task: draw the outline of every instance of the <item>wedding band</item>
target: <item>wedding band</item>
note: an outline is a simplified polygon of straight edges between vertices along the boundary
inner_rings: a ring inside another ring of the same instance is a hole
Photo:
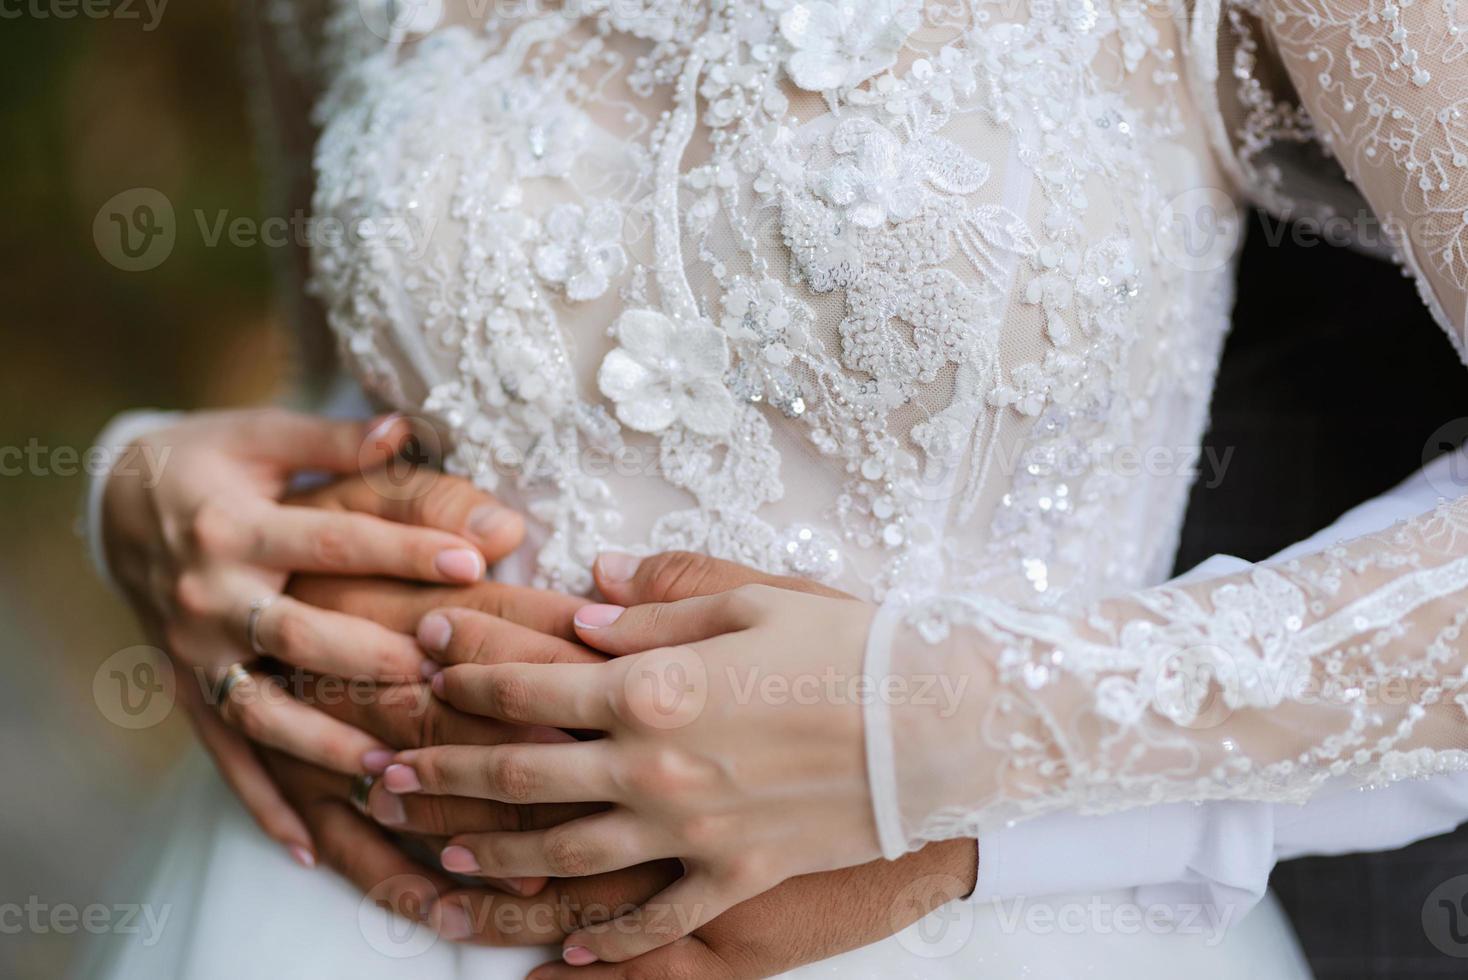
[[[215,706],[222,712],[232,690],[242,682],[249,679],[250,675],[245,666],[239,662],[235,662],[228,667],[216,686],[214,692]]]
[[[274,595],[268,595],[252,601],[247,622],[247,640],[252,651],[258,655],[268,655],[268,651],[264,649],[260,642],[258,632],[259,622],[263,613],[278,597]]]
[[[377,777],[369,774],[359,774],[353,777],[349,798],[351,803],[356,810],[365,817],[370,817],[368,798]]]

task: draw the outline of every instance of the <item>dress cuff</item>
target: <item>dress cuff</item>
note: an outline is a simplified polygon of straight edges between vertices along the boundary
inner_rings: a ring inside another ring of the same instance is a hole
[[[109,567],[102,530],[102,507],[109,478],[127,446],[142,435],[170,424],[182,413],[147,409],[126,411],[114,417],[95,439],[87,458],[101,461],[101,465],[89,470],[80,529],[94,570],[103,583],[116,594],[120,589]]]
[[[883,858],[895,861],[909,850],[902,826],[898,795],[891,708],[886,698],[877,696],[869,699],[864,708],[864,724],[867,770],[878,840]],[[884,691],[884,680],[891,671],[891,645],[901,612],[889,602],[879,608],[870,626],[865,654],[864,675],[873,690]]]

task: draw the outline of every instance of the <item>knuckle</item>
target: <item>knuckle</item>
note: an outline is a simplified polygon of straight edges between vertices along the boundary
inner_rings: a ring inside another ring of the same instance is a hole
[[[647,585],[652,597],[665,600],[703,594],[711,583],[714,567],[706,556],[686,551],[673,551],[659,554],[645,561]]]
[[[629,783],[633,793],[657,799],[676,799],[691,788],[690,768],[680,751],[670,748],[659,748],[648,757],[637,764],[630,775]]]
[[[188,616],[199,617],[207,615],[212,611],[213,603],[208,587],[200,575],[192,572],[184,572],[175,582],[173,590],[173,600],[176,609]]]
[[[544,846],[544,857],[548,868],[556,877],[582,877],[596,870],[594,852],[588,844],[565,831],[553,831],[548,833]]]
[[[495,715],[505,720],[513,721],[526,718],[534,703],[534,696],[527,682],[522,678],[512,675],[493,678],[489,688],[489,701]]]
[[[756,889],[763,891],[772,880],[770,863],[764,855],[751,851],[745,851],[730,858],[727,864],[724,877],[732,885],[743,890]]]
[[[351,534],[344,528],[332,526],[317,528],[313,534],[309,543],[311,559],[318,567],[329,570],[339,570],[347,567],[352,551],[353,540]]]
[[[498,795],[506,802],[517,803],[531,803],[536,787],[537,781],[534,769],[514,750],[505,750],[498,753],[490,768],[490,778],[492,786],[498,791]]]
[[[227,506],[217,503],[206,503],[195,513],[189,526],[189,537],[193,547],[199,554],[224,554],[237,547],[240,536],[239,523]]]
[[[764,609],[776,591],[774,587],[762,584],[751,583],[739,586],[727,593],[726,600],[728,611],[735,616],[740,618],[752,616]]]
[[[418,522],[426,526],[447,527],[456,523],[456,518],[462,514],[466,500],[466,484],[437,473],[426,470],[414,476],[420,483],[415,486],[414,508]]]
[[[444,710],[436,698],[429,698],[422,710],[409,713],[404,717],[404,727],[409,728],[416,727],[415,737],[411,737],[407,740],[412,747],[422,747],[441,744],[441,736],[445,718]]]

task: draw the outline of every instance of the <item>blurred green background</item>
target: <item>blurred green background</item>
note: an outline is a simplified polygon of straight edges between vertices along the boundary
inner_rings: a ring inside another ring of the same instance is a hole
[[[290,352],[270,288],[271,248],[207,244],[194,215],[260,217],[262,198],[229,0],[195,0],[167,5],[156,20],[143,3],[86,6],[105,16],[87,16],[69,0],[20,0],[0,4],[0,221],[0,328],[5,368],[0,393],[0,447],[11,447],[0,482],[0,668],[0,903],[88,904],[97,882],[124,860],[138,838],[145,812],[189,734],[177,711],[160,725],[132,733],[109,723],[92,700],[92,676],[112,653],[144,641],[125,609],[93,577],[74,529],[84,485],[75,460],[112,413],[131,406],[195,407],[241,404],[273,396],[283,385]],[[158,189],[174,204],[178,239],[166,262],[147,272],[124,272],[106,261],[93,240],[93,219],[114,194],[142,187]],[[58,976],[85,935],[20,929],[0,918],[0,978]]]

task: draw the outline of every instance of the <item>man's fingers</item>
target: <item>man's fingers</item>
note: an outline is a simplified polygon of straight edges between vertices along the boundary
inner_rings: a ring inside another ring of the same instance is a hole
[[[506,585],[486,580],[467,587],[431,586],[385,579],[332,576],[301,575],[292,578],[289,594],[311,605],[369,619],[395,631],[412,635],[425,614],[441,607],[460,607],[482,612],[545,634],[578,643],[572,624],[574,613],[586,600],[552,591]]]
[[[604,657],[578,643],[545,634],[513,622],[472,609],[442,608],[429,613],[417,625],[418,644],[437,662],[443,664],[550,663],[592,663],[604,661]]]
[[[847,594],[812,581],[795,577],[771,575],[743,565],[690,552],[674,551],[641,558],[623,553],[607,552],[598,557],[593,569],[598,590],[612,603],[628,606],[650,602],[671,602],[696,596],[712,595],[749,584],[759,584],[832,597],[843,597]]]
[[[578,637],[586,644],[605,653],[618,656],[662,648],[686,645],[746,628],[754,623],[755,605],[761,600],[755,591],[763,586],[742,586],[734,590],[670,602],[653,602],[627,607],[605,604],[589,604],[578,610],[573,620]]]
[[[441,895],[454,886],[447,877],[411,859],[376,827],[358,814],[345,802],[323,802],[308,809],[326,863],[353,883],[380,906],[385,905],[398,915],[415,922],[428,922],[430,910]]]
[[[311,677],[303,678],[298,697],[338,720],[370,734],[395,749],[409,749],[434,744],[497,744],[518,739],[524,734],[514,726],[495,720],[461,712],[432,694],[428,684],[419,682],[376,686],[348,684],[337,677]]]
[[[678,877],[681,868],[677,861],[662,861],[601,875],[582,878],[553,880],[545,890],[533,898],[504,895],[482,889],[466,889],[443,896],[430,919],[441,934],[489,946],[521,946],[554,944],[576,929],[633,908]],[[451,918],[458,926],[446,927]]]
[[[403,473],[385,470],[369,470],[361,475],[290,498],[289,503],[326,509],[354,511],[408,526],[433,528],[463,536],[474,543],[491,563],[514,551],[524,538],[525,524],[521,516],[463,478],[452,476],[427,466],[416,466]]]

